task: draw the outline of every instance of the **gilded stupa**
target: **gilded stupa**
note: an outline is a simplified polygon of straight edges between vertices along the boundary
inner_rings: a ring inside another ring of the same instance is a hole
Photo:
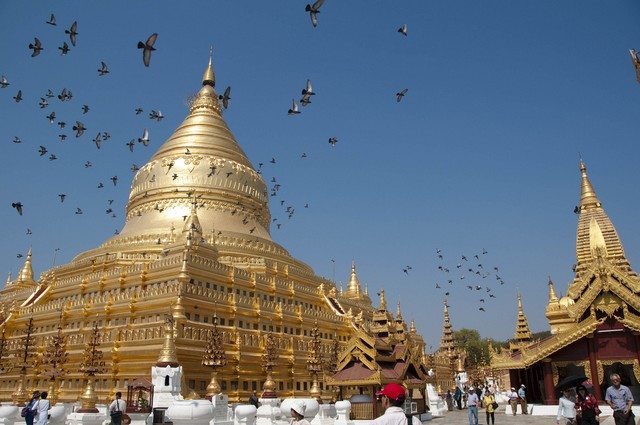
[[[376,309],[360,284],[353,264],[348,289],[343,295],[331,281],[315,275],[308,265],[296,259],[271,238],[267,187],[224,121],[215,86],[215,73],[210,59],[202,80],[202,87],[192,101],[186,118],[133,178],[126,210],[126,223],[120,232],[96,248],[77,255],[71,262],[45,271],[37,281],[33,277],[31,250],[17,279],[9,279],[0,294],[0,324],[14,353],[0,360],[3,364],[13,359],[28,322],[33,319],[38,356],[62,322],[68,352],[67,373],[59,378],[59,401],[75,401],[81,394],[85,379],[80,369],[83,348],[94,326],[99,326],[106,370],[95,375],[95,391],[102,402],[117,390],[126,391],[126,385],[138,377],[149,377],[151,365],[184,367],[184,391],[205,395],[211,371],[201,363],[207,340],[216,320],[226,356],[226,364],[216,371],[219,385],[232,401],[246,400],[254,389],[260,391],[265,377],[261,361],[266,345],[275,346],[277,356],[272,372],[274,390],[281,396],[308,396],[313,380],[306,366],[312,339],[312,330],[316,324],[322,353],[329,353],[336,340],[344,346],[354,332],[372,321]],[[16,367],[0,376],[0,400],[8,400],[20,380],[27,389],[46,387],[36,368],[29,367],[23,377]],[[321,383],[321,391],[330,398],[333,394]]]

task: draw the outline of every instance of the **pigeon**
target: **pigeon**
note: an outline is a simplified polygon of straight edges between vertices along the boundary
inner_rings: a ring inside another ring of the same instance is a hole
[[[49,105],[48,101],[44,98],[40,98],[40,100],[38,104],[41,110],[42,109],[43,109],[49,106]]]
[[[46,98],[53,98],[55,96],[52,90],[50,89],[48,89],[46,94],[45,95]]]
[[[335,147],[338,142],[338,139],[335,137],[331,137],[330,139],[329,137],[328,143],[333,147]]]
[[[302,95],[314,95],[317,93],[313,92],[313,88],[310,80],[308,79],[307,78],[305,90],[304,88],[302,91]]]
[[[117,175],[110,178],[110,179],[113,183],[114,186],[116,186],[118,179]]]
[[[219,95],[219,98],[222,102],[224,109],[226,109],[228,108],[229,100],[231,99],[230,96],[231,87],[229,85],[225,90],[223,95]]]
[[[143,132],[143,136],[140,138],[138,138],[138,142],[141,143],[143,143],[144,146],[148,146],[149,144],[149,133],[147,129],[145,128]]]
[[[46,118],[49,120],[50,124],[54,123],[56,116],[55,111],[52,111]]]
[[[69,30],[65,30],[65,34],[69,34],[70,40],[73,46],[75,47],[78,33],[77,32],[77,21],[74,21]]]
[[[405,36],[407,36],[408,29],[407,24],[405,24],[401,26],[397,31],[398,32]]]
[[[50,154],[49,158],[47,158],[51,161],[57,160],[59,158],[54,154]]]
[[[61,121],[56,124],[62,129],[66,127],[66,122],[62,121]]]
[[[311,103],[311,99],[310,95],[306,94],[302,96],[300,100],[300,104],[304,107]]]
[[[63,203],[67,195],[65,194],[58,194],[59,198],[60,198],[60,202]]]
[[[299,108],[294,99],[292,99],[292,108],[288,110],[288,114],[291,115],[298,114],[300,113]]]
[[[84,114],[88,113],[88,112],[90,109],[88,105],[84,104],[82,107],[82,113]]]
[[[0,79],[0,88],[5,88],[11,84],[9,82],[5,75],[2,75]]]
[[[106,63],[103,61],[101,61],[101,65],[100,69],[97,70],[99,74],[99,76],[103,76],[109,73],[108,67]]]
[[[139,166],[138,165],[134,163],[133,165],[132,163],[131,170],[133,172],[135,172],[139,170]]]
[[[56,19],[54,15],[55,14],[51,14],[49,20],[45,22],[50,25],[54,26],[58,25],[56,23]]]
[[[22,203],[18,201],[19,202],[12,203],[11,206],[16,209],[17,213],[21,216],[23,215],[23,205]]]
[[[128,146],[130,151],[133,152],[135,144],[135,140],[133,139],[131,139],[126,145]]]
[[[105,140],[105,141],[110,139],[111,137],[110,133],[108,132],[103,132],[102,135],[103,140]]]
[[[75,132],[76,130],[76,137],[81,137],[86,129],[83,123],[79,121],[76,121],[76,126],[75,124],[72,128]]]
[[[44,156],[48,151],[45,146],[40,145],[39,149],[38,151],[40,156]]]
[[[32,57],[38,56],[43,49],[42,45],[40,41],[36,36],[34,39],[34,43],[30,43],[28,47],[29,47],[29,49],[33,50],[33,52],[31,56]]]
[[[397,93],[396,94],[396,98],[397,102],[400,102],[407,92],[409,90],[407,89],[406,88],[401,91]]]
[[[19,89],[17,93],[13,98],[18,104],[21,100],[22,102],[22,91],[20,90]]]
[[[483,307],[479,307],[479,311],[486,312],[486,311]]]
[[[318,22],[317,19],[317,14],[320,13],[320,8],[323,4],[325,0],[317,0],[312,4],[314,5],[308,4],[306,5],[305,10],[305,11],[309,12],[310,16],[311,22],[314,28],[317,27]]]
[[[164,116],[160,110],[156,111],[157,110],[152,110],[149,116],[150,119],[154,119],[159,122],[164,118]]]
[[[67,43],[65,42],[63,42],[63,45],[57,48],[61,51],[61,55],[66,55],[69,51],[70,49]]]
[[[136,108],[135,111],[136,115],[138,115],[142,113],[143,111],[143,109],[141,108]]]
[[[83,212],[81,208],[77,207],[75,213],[76,215],[80,215],[84,213]]]
[[[92,162],[90,161],[86,161],[84,165],[84,168],[88,168],[92,167]]]
[[[146,67],[149,67],[150,63],[151,56],[151,52],[155,50],[154,45],[157,39],[158,33],[152,33],[144,44],[141,40],[138,42],[137,46],[139,49],[143,49],[143,62]]]
[[[99,148],[100,150],[102,140],[102,136],[100,132],[99,132],[93,140],[98,150]]]
[[[27,235],[31,235],[33,234],[31,229],[29,228],[28,227],[26,233]]]
[[[104,188],[104,184],[101,182],[100,181],[97,187],[98,188]]]
[[[61,142],[65,141],[67,137],[66,134],[59,134],[58,136]]]

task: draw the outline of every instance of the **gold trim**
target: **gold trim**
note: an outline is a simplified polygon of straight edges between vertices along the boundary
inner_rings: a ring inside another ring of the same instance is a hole
[[[638,359],[633,359],[632,361],[628,359],[613,359],[609,360],[596,360],[597,365],[598,375],[600,379],[605,379],[604,372],[604,366],[609,366],[615,363],[620,363],[624,365],[631,365],[633,368],[633,372],[636,380],[640,381],[640,363]]]
[[[591,381],[591,373],[589,360],[585,360],[583,361],[564,361],[552,362],[551,367],[552,365],[552,371],[554,386],[558,385],[559,379],[559,375],[558,368],[565,367],[570,365],[574,365],[578,366],[583,367],[584,373],[587,378]]]

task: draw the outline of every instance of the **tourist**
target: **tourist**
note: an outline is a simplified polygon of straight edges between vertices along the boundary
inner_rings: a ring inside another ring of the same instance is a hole
[[[522,410],[522,414],[527,415],[528,413],[528,409],[526,397],[526,388],[524,384],[522,384],[519,389],[518,391],[518,395],[519,401],[521,405]]]
[[[34,421],[35,413],[33,409],[36,403],[40,397],[40,391],[34,391],[31,399],[26,405],[24,409],[23,414],[25,418],[26,425],[33,425]]]
[[[382,403],[382,406],[385,410],[384,414],[372,421],[371,425],[396,425],[400,424],[415,425],[422,425],[420,420],[416,416],[412,416],[411,424],[408,423],[408,417],[405,413],[402,407],[405,400],[405,389],[403,386],[396,383],[389,383],[380,391],[376,393],[376,395]]]
[[[456,387],[454,394],[454,399],[456,403],[458,410],[462,410],[462,392],[460,388],[458,387]]]
[[[583,425],[597,425],[599,421],[600,410],[596,398],[588,392],[584,385],[580,385],[576,388],[577,394],[576,407],[578,424]]]
[[[252,393],[252,394],[249,399],[249,403],[257,408],[259,407],[259,399],[258,399],[256,391],[254,390]]]
[[[513,386],[508,393],[507,391],[507,396],[509,399],[509,403],[511,407],[513,416],[515,416],[517,412],[518,399],[518,395]]]
[[[630,390],[627,386],[621,385],[621,377],[617,374],[610,374],[610,380],[612,385],[607,388],[605,396],[605,400],[609,406],[613,409],[613,413],[615,425],[620,425],[635,424],[634,415],[631,409],[634,400]]]
[[[468,391],[467,405],[468,413],[469,425],[478,425],[478,411],[479,399],[473,387],[470,387]]]
[[[48,393],[44,390],[40,395],[40,399],[36,401],[35,405],[33,406],[32,410],[35,414],[35,425],[46,425],[48,418],[48,412],[50,408],[50,403],[47,399]]]
[[[121,425],[124,412],[126,408],[126,402],[123,400],[121,400],[121,392],[116,392],[115,398],[109,406],[109,411],[112,425]]]
[[[557,418],[557,424],[561,424],[561,420],[563,421],[563,425],[574,425],[576,422],[576,415],[575,404],[571,396],[571,390],[567,388],[568,389],[563,390],[563,395],[560,397]]]
[[[453,411],[453,396],[451,392],[451,390],[447,390],[447,392],[445,396],[445,400],[447,405],[448,411]]]
[[[491,420],[491,425],[495,424],[495,413],[497,406],[497,404],[494,396],[491,392],[487,390],[484,394],[483,399],[482,397],[482,402],[485,408],[486,416],[486,425],[490,425],[490,418]]]
[[[306,405],[304,401],[294,399],[291,405],[290,411],[292,418],[291,425],[310,425],[310,423],[304,418],[304,414],[306,409]]]

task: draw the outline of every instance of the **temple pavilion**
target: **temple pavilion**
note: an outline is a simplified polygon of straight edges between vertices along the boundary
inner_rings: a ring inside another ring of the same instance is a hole
[[[378,385],[394,379],[413,385],[423,381],[423,343],[414,326],[407,332],[403,321],[389,317],[373,306],[366,289],[362,289],[353,264],[348,287],[342,292],[333,282],[316,275],[313,270],[272,239],[268,189],[260,173],[252,165],[225,122],[215,87],[216,78],[210,59],[202,80],[202,88],[192,100],[187,117],[133,178],[126,210],[126,223],[119,233],[95,248],[79,254],[70,262],[45,271],[36,279],[31,265],[37,254],[30,251],[17,278],[9,278],[0,293],[0,400],[25,400],[27,390],[55,387],[60,401],[76,401],[82,392],[88,375],[92,372],[99,401],[104,401],[138,377],[149,377],[151,365],[182,365],[184,372],[182,390],[203,397],[210,382],[211,368],[202,364],[205,346],[215,327],[219,333],[225,358],[218,361],[217,377],[222,391],[233,401],[246,401],[253,390],[262,391],[267,367],[272,369],[270,394],[286,397],[313,397],[331,399],[335,392],[322,381],[326,360],[348,346],[355,336],[365,337],[369,328],[386,353],[385,366]],[[95,335],[103,363],[88,369],[85,345]],[[377,332],[391,325],[386,342]],[[313,372],[320,375],[319,389],[314,385]],[[268,366],[264,360],[267,346],[271,352]]]
[[[532,340],[520,295],[518,295],[518,312],[515,336],[508,349],[499,354],[493,352],[492,367],[496,369],[508,370],[512,386],[526,385],[528,400],[557,405],[558,395],[553,389],[559,381],[567,376],[584,374],[591,381],[596,397],[602,401],[611,373],[619,373],[623,384],[629,386],[636,400],[640,399],[640,281],[627,260],[621,241],[610,219],[606,213],[587,175],[587,166],[580,160],[581,186],[580,202],[575,211],[578,215],[576,250],[577,262],[574,267],[575,277],[569,285],[565,296],[558,297],[552,280],[548,281],[548,304],[545,312],[552,333],[548,338],[537,341]]]

